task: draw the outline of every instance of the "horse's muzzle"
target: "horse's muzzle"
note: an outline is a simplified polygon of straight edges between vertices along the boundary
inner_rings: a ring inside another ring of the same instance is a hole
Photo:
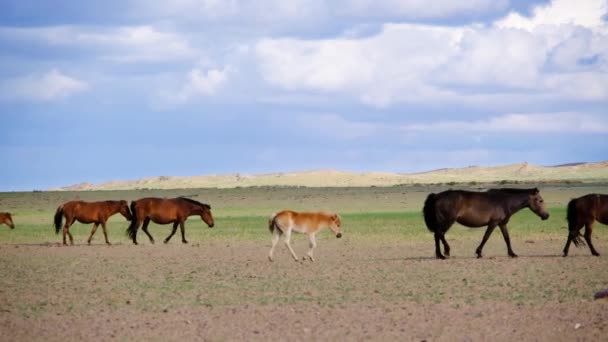
[[[337,233],[336,236],[337,238],[341,238],[342,237],[342,233]]]
[[[549,218],[549,214],[547,214],[541,217],[542,220],[547,220]]]
[[[209,225],[208,224],[209,228],[213,228],[214,227],[214,223],[213,223]]]

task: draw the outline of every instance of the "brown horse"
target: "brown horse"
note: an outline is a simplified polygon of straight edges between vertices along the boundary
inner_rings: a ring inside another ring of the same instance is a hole
[[[608,224],[608,195],[600,194],[589,194],[587,195],[573,199],[568,203],[567,210],[567,217],[569,228],[569,235],[562,254],[565,258],[568,254],[570,243],[573,242],[577,248],[585,243],[580,239],[580,229],[585,226],[584,238],[593,256],[599,256],[592,243],[591,238],[593,227],[593,223],[597,221],[603,224]]]
[[[214,221],[211,212],[211,207],[207,204],[202,203],[188,198],[179,197],[174,199],[152,198],[142,198],[131,203],[131,210],[134,218],[127,230],[127,234],[132,240],[134,244],[137,244],[137,232],[139,225],[143,222],[142,230],[149,238],[151,243],[154,243],[154,239],[147,230],[150,221],[160,224],[166,224],[173,223],[173,228],[171,233],[164,241],[166,244],[176,232],[178,224],[180,227],[183,244],[188,242],[185,238],[185,222],[189,216],[198,215],[210,228],[214,226]]]
[[[5,224],[11,228],[12,229],[16,228],[15,227],[14,223],[13,223],[11,214],[7,212],[0,212],[0,224]]]
[[[508,249],[508,256],[517,257],[512,249],[507,228],[507,224],[511,216],[520,210],[527,207],[544,220],[550,217],[538,189],[533,189],[492,189],[485,192],[479,192],[459,190],[450,190],[435,194],[430,194],[426,199],[423,210],[425,222],[429,230],[434,233],[436,257],[440,259],[446,259],[440,249],[440,240],[443,244],[445,255],[449,256],[450,248],[444,235],[455,222],[473,228],[487,226],[482,242],[476,250],[477,257],[482,258],[482,249],[496,226],[499,226]]]
[[[98,202],[70,201],[65,203],[58,207],[54,217],[54,223],[57,234],[61,228],[62,219],[64,216],[66,220],[63,229],[63,245],[67,245],[66,240],[66,235],[68,235],[70,240],[70,244],[73,245],[73,238],[69,230],[70,226],[76,221],[86,224],[93,223],[93,228],[87,241],[89,245],[92,238],[100,224],[102,226],[106,244],[111,245],[107,238],[106,222],[112,216],[117,213],[122,214],[128,220],[132,220],[127,201],[121,200],[119,201],[102,201]]]

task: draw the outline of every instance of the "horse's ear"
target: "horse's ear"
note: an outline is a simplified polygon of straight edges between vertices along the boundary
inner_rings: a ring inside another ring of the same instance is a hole
[[[535,194],[535,195],[539,193],[539,189],[537,187],[535,188],[534,189],[533,194]]]

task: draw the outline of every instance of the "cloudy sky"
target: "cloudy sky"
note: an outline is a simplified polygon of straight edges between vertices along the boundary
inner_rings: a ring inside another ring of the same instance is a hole
[[[440,168],[527,162],[543,165],[608,159],[608,0],[473,0],[463,1],[441,0],[111,0],[99,1],[61,0],[3,0],[0,5],[0,190],[33,190],[78,183],[167,175],[191,175],[229,173],[260,173],[330,168],[358,172],[373,171],[412,172]]]

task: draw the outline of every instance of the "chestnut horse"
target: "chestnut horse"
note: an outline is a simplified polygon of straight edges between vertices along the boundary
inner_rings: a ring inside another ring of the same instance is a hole
[[[11,228],[12,229],[16,228],[15,227],[14,223],[13,223],[11,214],[7,212],[0,212],[0,224],[5,224]]]
[[[68,235],[70,240],[70,244],[74,245],[72,235],[69,231],[70,226],[76,221],[86,224],[93,223],[93,227],[87,242],[90,245],[92,238],[101,223],[106,244],[111,245],[107,236],[106,223],[109,218],[115,214],[120,213],[128,220],[132,220],[127,201],[123,200],[117,201],[109,201],[89,202],[79,201],[70,201],[65,203],[58,207],[54,217],[54,222],[56,233],[59,233],[63,217],[66,219],[63,228],[63,245],[67,245],[66,240],[66,235]]]
[[[567,257],[570,244],[572,242],[578,247],[585,244],[580,238],[580,229],[585,226],[584,238],[593,256],[599,256],[592,243],[591,238],[593,227],[593,223],[597,221],[603,224],[608,224],[608,195],[600,194],[589,194],[587,195],[573,199],[568,203],[567,210],[567,217],[569,229],[569,235],[563,251],[563,256]]]
[[[137,232],[139,225],[143,223],[142,229],[149,238],[152,245],[155,241],[148,231],[148,226],[151,221],[160,224],[166,224],[173,223],[173,228],[171,233],[164,241],[166,244],[176,232],[178,224],[180,227],[183,243],[189,243],[185,238],[185,222],[189,216],[198,215],[210,228],[214,226],[214,222],[211,211],[211,207],[207,204],[202,203],[188,198],[180,197],[172,199],[154,198],[142,198],[131,203],[131,211],[133,215],[133,219],[127,230],[127,234],[132,240],[134,244],[137,244]]]
[[[543,200],[537,188],[531,189],[506,189],[491,189],[485,192],[479,192],[459,190],[450,190],[435,194],[430,194],[426,199],[423,210],[425,222],[429,230],[434,233],[436,257],[440,259],[446,259],[440,249],[440,240],[443,244],[445,255],[449,256],[450,248],[444,235],[455,222],[472,228],[488,226],[480,244],[476,250],[477,257],[482,258],[482,249],[496,226],[499,226],[508,249],[508,256],[517,257],[512,249],[507,228],[507,224],[511,216],[520,210],[527,207],[545,221],[549,216]]]
[[[331,213],[319,212],[306,212],[300,213],[287,210],[269,216],[269,229],[272,234],[272,245],[268,257],[270,261],[273,261],[273,255],[275,247],[278,242],[280,235],[285,234],[284,241],[293,258],[298,262],[298,258],[290,245],[290,240],[292,231],[307,234],[309,239],[309,250],[307,255],[312,262],[314,262],[313,251],[316,246],[315,234],[323,228],[327,228],[331,230],[337,238],[341,238],[341,219],[339,215]],[[303,261],[307,258],[303,256]]]

